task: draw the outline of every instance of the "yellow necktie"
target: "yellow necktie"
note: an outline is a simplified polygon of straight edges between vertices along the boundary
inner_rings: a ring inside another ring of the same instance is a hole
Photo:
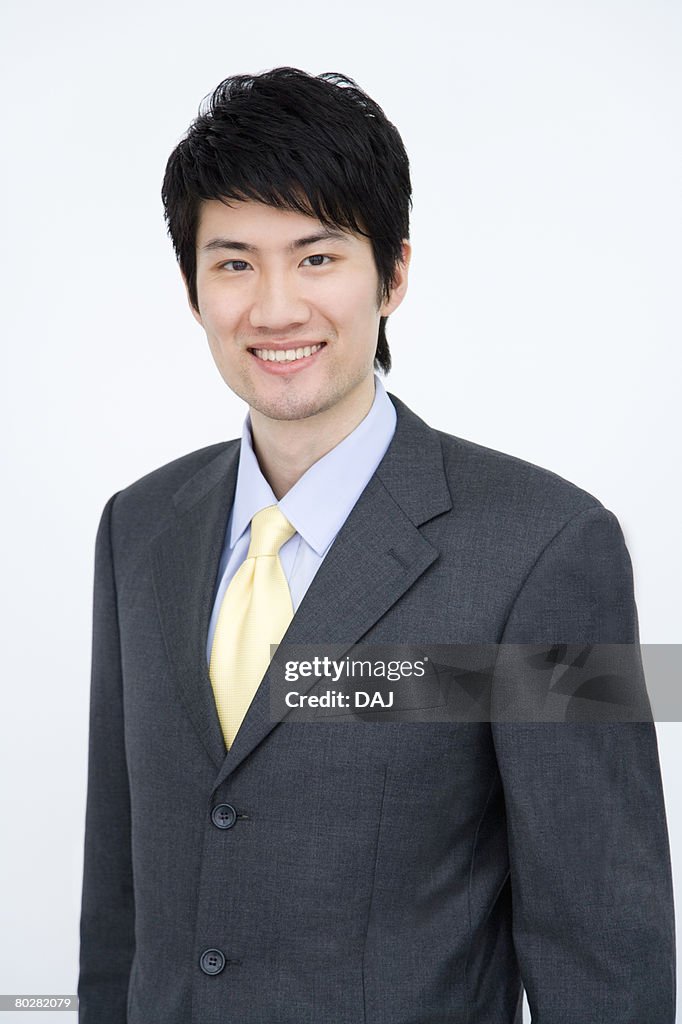
[[[290,591],[279,557],[279,549],[296,532],[276,504],[260,510],[252,519],[250,544],[246,558],[237,571],[225,592],[215,629],[209,665],[209,675],[213,688],[218,714],[228,751],[270,662],[270,644],[279,644],[293,616],[293,607]]]

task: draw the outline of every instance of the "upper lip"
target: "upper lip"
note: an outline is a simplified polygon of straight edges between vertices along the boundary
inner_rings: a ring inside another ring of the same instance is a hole
[[[321,341],[307,339],[303,340],[279,343],[269,342],[271,343],[260,343],[249,347],[249,350],[260,349],[265,349],[278,351],[281,350],[288,350],[308,347],[312,347],[319,344],[325,344]]]

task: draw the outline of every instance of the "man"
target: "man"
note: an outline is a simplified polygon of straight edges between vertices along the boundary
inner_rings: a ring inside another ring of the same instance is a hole
[[[385,389],[376,370],[390,370],[385,321],[405,296],[410,258],[408,160],[398,133],[375,103],[347,78],[281,69],[223,81],[168,161],[163,190],[165,212],[190,302],[224,381],[248,406],[242,437],[182,456],[112,495],[103,511],[96,546],[89,770],[81,931],[80,1020],[86,1024],[361,1024],[519,1024],[524,985],[536,1024],[672,1024],[674,1017],[674,922],[667,830],[654,723],[446,719],[289,721],[273,711],[269,644],[556,645],[639,645],[630,561],[617,520],[596,498],[548,471],[433,429]],[[437,367],[439,339],[429,338],[419,353]]]

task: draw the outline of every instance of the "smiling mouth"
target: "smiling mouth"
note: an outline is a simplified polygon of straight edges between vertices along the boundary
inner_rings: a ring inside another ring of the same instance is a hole
[[[298,348],[283,349],[251,348],[249,350],[252,354],[263,361],[284,363],[294,363],[315,353],[325,346],[325,342],[309,346],[305,346]]]

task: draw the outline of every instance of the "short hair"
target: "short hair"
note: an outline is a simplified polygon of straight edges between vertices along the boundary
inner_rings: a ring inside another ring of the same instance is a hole
[[[198,115],[168,159],[161,192],[168,232],[188,288],[190,303],[198,311],[196,276],[196,239],[202,200],[256,200],[277,208],[301,212],[315,217],[326,226],[358,233],[369,238],[378,275],[377,307],[389,297],[398,263],[403,262],[402,239],[409,239],[409,218],[412,201],[408,158],[400,134],[378,105],[351,78],[332,71],[314,76],[296,68],[283,66],[255,75],[238,74],[224,79],[200,105]],[[386,374],[392,366],[385,330],[386,318],[381,316],[374,365]]]

